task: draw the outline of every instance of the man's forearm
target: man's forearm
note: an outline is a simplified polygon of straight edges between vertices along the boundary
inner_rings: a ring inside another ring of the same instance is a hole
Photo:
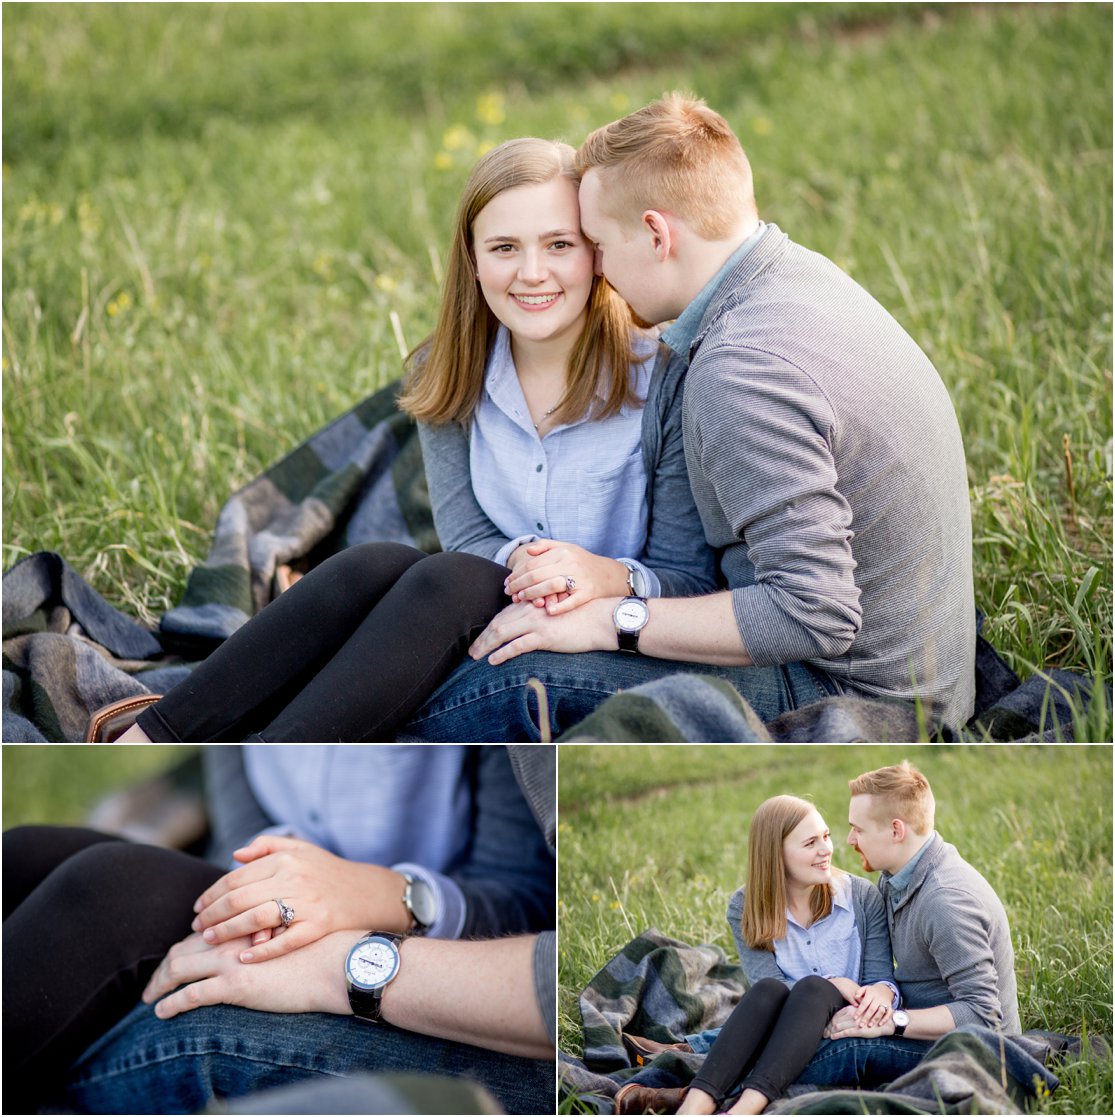
[[[384,990],[381,1003],[383,1019],[400,1028],[519,1056],[554,1060],[555,1054],[534,993],[533,969],[535,936],[519,936],[499,940],[477,941],[447,941],[411,937],[401,944],[399,974]]]
[[[731,592],[724,592],[693,598],[659,598],[649,602],[650,619],[640,634],[639,649],[641,653],[658,658],[727,666],[752,666],[752,660],[743,644],[735,618]]]
[[[948,1006],[937,1006],[930,1008],[909,1010],[910,1020],[903,1035],[907,1038],[923,1040],[934,1040],[954,1030],[956,1025]]]

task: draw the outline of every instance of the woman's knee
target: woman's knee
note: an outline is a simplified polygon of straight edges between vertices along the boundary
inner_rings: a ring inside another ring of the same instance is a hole
[[[773,978],[763,978],[751,986],[744,997],[752,1003],[758,1002],[769,1007],[776,1008],[786,1002],[791,990],[780,980]]]
[[[404,576],[408,591],[420,595],[422,599],[444,598],[454,602],[477,600],[484,608],[494,612],[509,602],[502,587],[508,570],[491,561],[465,552],[438,552],[424,558],[408,570]]]
[[[331,556],[316,567],[302,581],[307,585],[328,583],[343,586],[350,600],[367,592],[378,596],[388,586],[426,556],[415,548],[404,544],[392,542],[372,542],[350,546]]]
[[[844,998],[834,984],[826,978],[811,975],[797,981],[789,993],[789,997],[792,1002],[820,1006],[828,1006],[834,1011],[844,1003]]]

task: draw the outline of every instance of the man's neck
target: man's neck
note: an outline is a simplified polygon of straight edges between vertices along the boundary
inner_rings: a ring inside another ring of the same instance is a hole
[[[910,831],[911,840],[907,843],[903,843],[902,861],[888,870],[893,877],[903,870],[924,847],[929,842],[933,832],[925,835],[919,835]]]
[[[757,215],[749,218],[727,237],[721,240],[711,241],[692,235],[688,238],[684,285],[681,292],[687,307],[705,286],[723,267],[728,260],[756,230],[759,224]]]

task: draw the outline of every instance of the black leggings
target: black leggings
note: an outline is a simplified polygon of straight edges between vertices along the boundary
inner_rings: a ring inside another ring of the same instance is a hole
[[[217,866],[180,852],[140,845],[87,829],[25,825],[3,834],[3,1017],[4,1113],[34,1113],[51,1090],[60,1090],[65,1072],[87,1047],[137,1004],[142,990],[169,947],[189,934],[194,900],[223,874]]]
[[[756,1089],[771,1101],[780,1097],[806,1066],[816,1051],[828,1021],[846,1002],[833,983],[823,978],[810,976],[797,981],[791,989],[778,979],[764,978],[749,989],[726,1022],[691,1086],[709,1094],[719,1107],[737,1082],[743,1079],[742,1089]]]
[[[430,555],[397,543],[369,543],[348,548],[325,561],[267,606],[226,641],[181,683],[138,717],[138,724],[153,742],[195,742],[258,740],[277,742],[357,742],[390,740],[462,659],[470,643],[508,601],[503,589],[507,568],[461,551]]]

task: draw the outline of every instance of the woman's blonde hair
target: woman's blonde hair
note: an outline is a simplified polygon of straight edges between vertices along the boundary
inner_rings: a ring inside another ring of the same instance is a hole
[[[750,948],[773,951],[773,943],[787,935],[786,907],[788,903],[784,854],[784,840],[815,806],[812,802],[783,794],[764,801],[752,816],[748,838],[748,876],[741,930],[745,941]],[[811,888],[810,905],[813,923],[829,915],[833,907],[833,884],[817,884]]]
[[[432,334],[408,356],[405,389],[397,404],[417,419],[435,425],[453,421],[467,424],[481,395],[487,359],[500,325],[479,290],[472,239],[472,225],[483,209],[500,194],[516,187],[545,184],[560,176],[577,183],[571,145],[534,138],[520,138],[503,143],[482,157],[469,176],[457,211],[437,324]],[[602,277],[594,276],[585,322],[568,359],[566,391],[555,412],[557,422],[572,422],[590,413],[594,419],[617,414],[624,404],[636,402],[630,375],[632,359],[632,320],[627,306]]]

